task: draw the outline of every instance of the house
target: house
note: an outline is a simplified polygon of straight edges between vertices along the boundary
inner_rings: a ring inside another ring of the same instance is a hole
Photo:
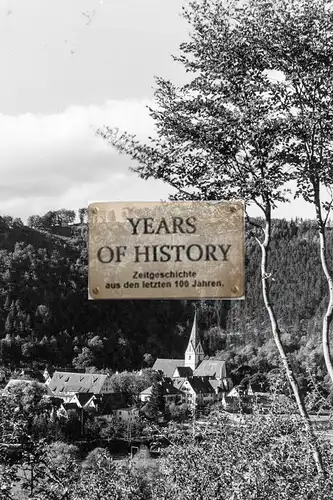
[[[96,402],[95,404],[96,399],[95,395],[92,393],[77,393],[70,399],[68,404],[75,404],[78,408],[85,409],[96,409]]]
[[[209,383],[212,387],[215,393],[216,397],[218,401],[222,400],[223,396],[223,394],[225,394],[231,390],[232,388],[232,381],[228,379],[219,380],[215,379],[209,378]]]
[[[248,384],[246,387],[242,386],[237,386],[232,388],[228,393],[224,393],[222,399],[222,404],[224,408],[228,409],[237,407],[240,403],[244,404],[251,409],[255,405],[259,404],[263,408],[270,408],[272,401],[272,397],[270,393],[263,391],[261,387],[254,385]]]
[[[50,382],[49,382],[48,386],[53,395],[60,397],[68,403],[74,395],[78,393],[106,394],[112,392],[111,382],[108,375],[84,373],[64,372],[55,371]]]
[[[100,412],[107,410],[107,408],[113,409],[122,407],[126,406],[126,399],[127,401],[126,395],[120,392],[114,392],[110,393],[104,394],[99,394],[95,395],[95,402],[97,410]]]
[[[132,423],[137,419],[139,415],[139,411],[138,408],[133,406],[134,407],[125,407],[114,410],[113,415],[125,423]]]
[[[78,407],[76,403],[73,403],[63,402],[60,406],[57,411],[57,416],[60,417],[68,418],[69,414],[67,413],[70,411],[78,411]]]
[[[160,386],[163,397],[166,403],[176,402],[182,400],[184,395],[181,390],[174,386],[171,379],[164,379],[161,381],[157,382]],[[149,401],[152,391],[153,387],[152,385],[140,393],[140,399],[143,403]]]
[[[193,376],[182,380],[177,383],[179,390],[183,393],[183,397],[182,401],[192,406],[201,406],[207,404],[212,403],[216,400],[215,393],[214,389],[210,383],[208,377],[199,377]]]
[[[225,399],[229,399],[233,398],[240,399],[244,391],[240,390],[241,389],[237,386],[235,386],[227,393]]]
[[[95,395],[91,393],[77,393],[67,402],[62,402],[57,412],[58,416],[68,417],[68,411],[72,410],[76,411],[81,410],[81,412],[84,410],[92,409],[96,410],[96,402],[95,404],[96,399]]]
[[[95,399],[94,403],[96,407],[97,416],[95,417],[98,419],[102,419],[107,421],[112,419],[116,413],[117,410],[121,409],[126,408],[126,396],[121,393],[113,393],[109,394],[101,394],[95,395]]]
[[[95,394],[91,392],[80,392],[72,394],[72,395],[68,392],[62,396],[62,403],[58,411],[58,416],[68,417],[68,411],[73,410],[78,411],[95,410],[97,419],[111,420],[113,416],[117,415],[118,409],[125,410],[126,408],[126,398],[124,394],[115,392],[111,393]]]

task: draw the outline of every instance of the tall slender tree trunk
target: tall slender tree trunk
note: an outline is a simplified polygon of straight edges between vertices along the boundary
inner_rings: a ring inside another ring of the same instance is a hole
[[[320,247],[320,255],[322,267],[327,281],[329,292],[329,300],[326,311],[323,318],[322,327],[322,341],[323,351],[325,362],[330,378],[333,384],[333,369],[330,351],[330,345],[329,336],[330,326],[332,322],[333,312],[333,281],[332,276],[328,268],[327,261],[326,233],[325,228],[324,227],[323,229],[319,229]]]
[[[333,369],[330,351],[330,345],[329,334],[333,316],[333,280],[332,273],[328,266],[327,251],[326,228],[326,224],[323,220],[321,208],[320,189],[319,182],[313,183],[316,217],[318,228],[320,247],[320,256],[322,268],[324,272],[328,286],[329,296],[329,300],[322,322],[322,343],[323,351],[326,367],[332,383],[333,385]]]
[[[257,240],[260,246],[261,252],[261,267],[262,289],[264,303],[270,319],[272,334],[280,356],[285,371],[294,396],[296,401],[297,406],[302,419],[307,430],[312,451],[317,470],[320,475],[324,474],[322,459],[317,445],[315,441],[315,436],[313,432],[312,426],[303,401],[296,378],[291,367],[281,341],[281,334],[273,307],[270,298],[269,276],[268,271],[268,252],[271,239],[271,211],[269,207],[265,213],[266,218],[264,232],[264,237],[263,241]]]

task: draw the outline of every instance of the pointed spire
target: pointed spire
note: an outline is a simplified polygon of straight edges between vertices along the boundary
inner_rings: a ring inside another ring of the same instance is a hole
[[[191,368],[194,371],[202,361],[204,358],[204,353],[200,339],[197,322],[197,312],[195,312],[191,333],[186,351],[185,352],[185,361],[184,366]]]
[[[197,345],[200,341],[197,324],[197,313],[195,309],[194,321],[193,322],[190,338],[189,340],[189,344],[191,343],[194,351]]]

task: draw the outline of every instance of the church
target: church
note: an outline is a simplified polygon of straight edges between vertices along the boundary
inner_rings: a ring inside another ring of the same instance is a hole
[[[211,388],[214,392],[218,399],[222,399],[222,394],[228,392],[232,387],[232,381],[227,375],[225,361],[213,358],[205,359],[205,353],[201,342],[197,324],[197,315],[195,314],[189,341],[186,349],[184,359],[169,359],[157,358],[153,366],[153,370],[162,372],[165,377],[172,380],[174,386],[180,389],[186,385],[192,385],[194,392],[198,386],[204,391],[204,385]]]

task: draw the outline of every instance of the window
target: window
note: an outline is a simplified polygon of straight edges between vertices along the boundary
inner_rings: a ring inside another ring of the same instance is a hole
[[[189,356],[189,361],[191,358],[191,356]]]

